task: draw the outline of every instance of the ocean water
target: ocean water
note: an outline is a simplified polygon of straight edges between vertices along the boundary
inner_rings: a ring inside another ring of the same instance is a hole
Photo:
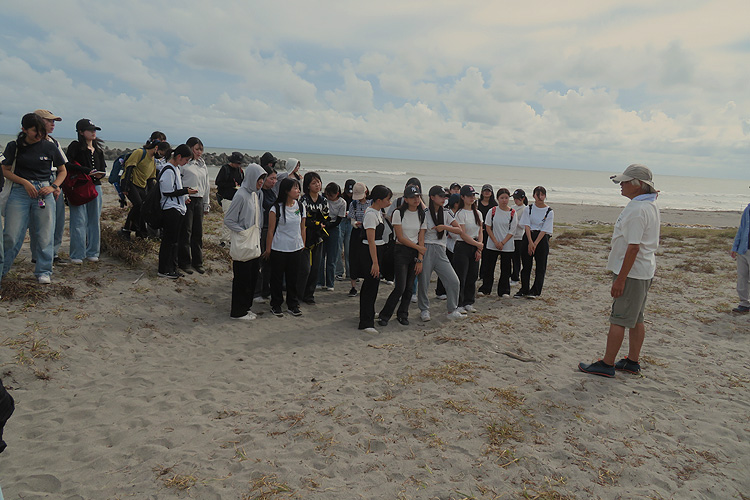
[[[517,188],[523,188],[531,200],[531,192],[536,185],[543,185],[547,190],[548,204],[563,203],[587,205],[624,206],[628,200],[620,195],[620,188],[608,178],[624,169],[609,172],[463,163],[412,160],[272,151],[279,159],[296,158],[301,161],[302,171],[317,171],[325,184],[335,182],[341,185],[350,177],[371,187],[377,184],[384,184],[396,192],[401,192],[407,179],[414,177],[420,178],[424,192],[434,185],[447,186],[453,182],[473,185],[477,191],[485,184],[491,184],[495,191],[503,186],[512,191]],[[750,201],[750,180],[720,179],[658,175],[658,166],[650,165],[655,173],[655,183],[660,192],[658,202],[661,208],[708,211],[742,211]],[[206,147],[206,151],[216,153],[237,151],[259,157],[264,151],[235,148],[231,149]],[[112,141],[106,141],[109,148],[137,148],[142,144]],[[0,143],[4,144],[15,137],[0,134]],[[212,179],[218,171],[218,167],[210,167],[209,172]],[[64,146],[71,139],[58,139]]]

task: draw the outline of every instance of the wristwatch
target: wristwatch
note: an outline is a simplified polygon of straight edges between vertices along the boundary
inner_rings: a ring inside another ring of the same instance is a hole
[[[53,183],[50,186],[54,188],[55,190],[59,190],[60,188],[59,186]]]

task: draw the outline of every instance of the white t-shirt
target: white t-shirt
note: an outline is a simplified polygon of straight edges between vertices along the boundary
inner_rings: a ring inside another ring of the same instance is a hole
[[[159,180],[159,186],[161,193],[169,193],[180,190],[183,188],[179,167],[169,164],[172,168],[166,170]],[[160,200],[160,205],[163,211],[174,208],[178,210],[182,215],[186,215],[186,205],[185,200],[187,195],[183,195],[174,197],[167,197],[162,194]]]
[[[476,223],[474,212],[470,209],[459,209],[456,214],[455,218],[458,223],[463,226],[466,234],[473,239],[478,239],[481,228],[479,224]],[[480,218],[481,220],[481,213]]]
[[[419,230],[426,229],[426,216],[424,222],[420,223],[418,209],[414,211],[406,210],[402,219],[400,210],[394,210],[392,217],[392,222],[393,226],[400,225],[402,228],[402,235],[417,245],[418,243]],[[397,239],[396,243],[400,244]]]
[[[522,216],[524,210],[528,209],[526,205],[522,204],[521,205],[517,205],[514,203],[512,207],[516,212],[516,218],[518,218],[518,222],[515,230],[513,239],[517,241],[522,240],[525,233],[525,226],[521,224],[520,220]]]
[[[376,229],[378,225],[385,224],[383,217],[381,212],[371,207],[368,207],[364,215],[363,223],[363,227],[365,230],[370,229]],[[378,246],[385,244],[385,241],[382,239],[376,239],[374,243]],[[364,244],[368,244],[368,240],[366,238],[362,240]]]
[[[340,197],[334,201],[328,200],[329,214],[331,222],[335,222],[339,219],[345,218],[346,214],[346,200]]]
[[[274,204],[269,211],[277,215],[276,228],[273,238],[271,249],[275,251],[286,252],[294,252],[300,250],[304,247],[301,230],[301,221],[305,216],[304,206],[295,201],[293,206],[284,205],[285,209],[285,216],[280,217],[277,213],[278,204]],[[302,207],[300,211],[300,204]]]
[[[540,208],[531,203],[529,206],[525,207],[519,222],[523,226],[529,226],[531,231],[543,231],[547,234],[551,235],[553,231],[554,211],[549,207]]]
[[[425,212],[426,233],[425,236],[425,244],[437,244],[442,246],[446,246],[448,232],[444,231],[442,239],[438,239],[437,234],[436,227],[428,208]],[[444,225],[451,225],[454,220],[454,216],[445,208],[443,210]]]
[[[485,224],[495,237],[499,243],[503,241],[509,233],[513,235],[518,225],[518,215],[513,208],[507,211],[502,210],[498,207],[494,207],[487,212]],[[515,247],[514,240],[512,237],[503,246],[502,252],[513,252]],[[487,249],[496,251],[498,250],[491,238],[487,239]],[[493,210],[495,213],[493,217]]]
[[[619,216],[615,225],[611,242],[611,249],[608,260],[607,269],[619,275],[619,273],[629,244],[638,244],[640,247],[634,263],[628,275],[629,278],[640,279],[653,279],[656,267],[655,253],[658,247],[660,230],[660,216],[658,207],[654,201],[640,201],[635,199],[630,201]]]

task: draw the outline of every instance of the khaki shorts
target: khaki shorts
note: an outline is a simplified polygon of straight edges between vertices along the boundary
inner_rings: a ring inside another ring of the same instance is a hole
[[[610,323],[628,328],[634,328],[636,324],[644,322],[644,313],[648,292],[653,279],[644,280],[640,279],[627,278],[626,281],[623,294],[614,300],[610,317]],[[617,276],[613,275],[613,283]]]

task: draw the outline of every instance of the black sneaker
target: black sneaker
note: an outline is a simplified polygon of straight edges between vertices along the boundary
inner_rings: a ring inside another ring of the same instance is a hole
[[[278,317],[283,317],[283,313],[280,307],[272,307],[271,310],[272,314],[273,314]]]
[[[579,363],[578,367],[580,371],[585,373],[597,375],[612,378],[615,376],[615,366],[606,364],[601,360],[597,361],[597,362],[590,364]]]
[[[186,266],[187,267],[182,267],[178,268],[180,269],[185,273],[191,275],[193,274],[193,270]]]
[[[206,272],[204,267],[202,266],[197,266],[193,268],[200,274],[204,274]]]
[[[354,287],[352,287],[349,292],[348,295],[349,297],[353,297],[357,296],[357,289]]]
[[[630,360],[626,357],[616,362],[614,366],[616,370],[623,371],[633,374],[640,374],[641,369],[639,362],[634,362]]]
[[[159,278],[160,277],[170,279],[178,279],[181,275],[174,271],[172,272],[162,273],[160,272],[157,274]]]
[[[303,302],[309,305],[315,305],[316,303],[315,299],[313,298],[309,298],[311,299],[303,300]]]
[[[516,294],[513,295],[513,298],[524,298],[527,294],[519,290]]]
[[[398,322],[402,325],[407,326],[409,325],[409,322],[407,318],[403,318],[399,317],[401,318],[397,318]]]
[[[750,307],[741,305],[739,305],[731,310],[733,313],[742,314],[748,314],[750,311]]]
[[[302,314],[302,313],[299,307],[296,307],[292,309],[288,309],[288,312],[294,316],[301,316]]]
[[[389,320],[384,318],[380,318],[379,320],[378,318],[378,324],[381,326],[387,326],[389,322]]]
[[[119,236],[125,240],[130,241],[131,239],[131,231],[123,228],[118,233]]]
[[[55,264],[62,265],[66,265],[70,263],[71,262],[67,259],[56,256],[58,257],[54,257],[53,262]]]

